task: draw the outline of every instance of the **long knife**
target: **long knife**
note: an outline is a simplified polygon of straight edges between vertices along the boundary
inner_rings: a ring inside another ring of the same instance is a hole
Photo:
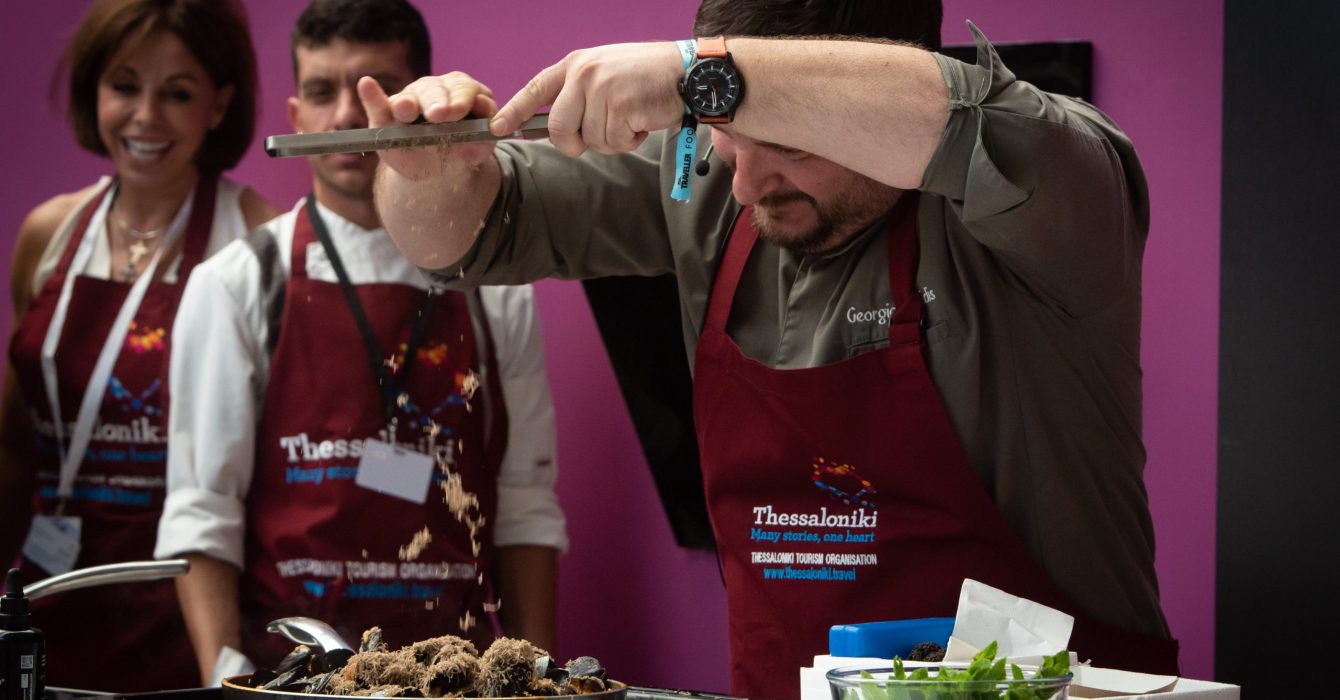
[[[500,137],[489,132],[489,119],[469,119],[455,122],[406,124],[374,128],[364,128],[326,132],[268,136],[265,142],[266,153],[271,157],[288,157],[343,153],[354,153],[442,145],[453,143],[518,138],[529,139],[542,138],[548,135],[548,114],[539,114],[526,121],[515,131]]]

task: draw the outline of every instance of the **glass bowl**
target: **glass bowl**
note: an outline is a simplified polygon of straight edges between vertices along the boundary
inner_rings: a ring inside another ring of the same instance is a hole
[[[898,680],[891,678],[893,668],[869,668],[845,667],[830,670],[826,675],[833,700],[992,700],[999,698],[1010,700],[1068,700],[1072,674],[1049,678],[1039,678],[1025,674],[1025,678],[1016,680],[1011,677],[1004,680],[935,680],[939,667],[929,667],[931,680]],[[870,674],[874,678],[863,678],[862,671]],[[911,673],[914,669],[909,667],[906,672]]]

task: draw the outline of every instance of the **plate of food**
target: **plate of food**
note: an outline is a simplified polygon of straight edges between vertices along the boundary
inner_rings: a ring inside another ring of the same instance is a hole
[[[424,640],[392,651],[381,640],[381,630],[375,627],[365,632],[358,650],[340,649],[329,650],[317,645],[300,644],[274,668],[223,680],[224,700],[311,700],[342,697],[453,698],[530,698],[537,697],[578,698],[585,700],[623,700],[628,686],[609,679],[599,661],[590,656],[577,657],[560,666],[545,651],[524,640],[503,637],[494,641],[481,655],[472,642],[450,635]]]

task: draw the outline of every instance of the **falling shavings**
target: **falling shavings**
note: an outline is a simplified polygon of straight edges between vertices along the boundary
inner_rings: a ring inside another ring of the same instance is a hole
[[[471,400],[481,385],[479,375],[470,369],[461,381],[461,394],[464,399]]]
[[[412,561],[417,559],[433,538],[432,537],[426,525],[423,529],[415,534],[408,545],[404,545],[399,548],[399,558],[403,561]]]

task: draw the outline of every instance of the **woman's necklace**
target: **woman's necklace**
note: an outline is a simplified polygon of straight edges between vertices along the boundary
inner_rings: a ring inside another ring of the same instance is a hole
[[[125,266],[121,271],[122,281],[129,282],[133,281],[139,274],[139,262],[151,251],[147,243],[159,239],[166,231],[168,227],[162,227],[145,231],[141,231],[131,226],[126,218],[117,215],[117,220],[122,229],[134,240],[128,248],[129,256]]]

